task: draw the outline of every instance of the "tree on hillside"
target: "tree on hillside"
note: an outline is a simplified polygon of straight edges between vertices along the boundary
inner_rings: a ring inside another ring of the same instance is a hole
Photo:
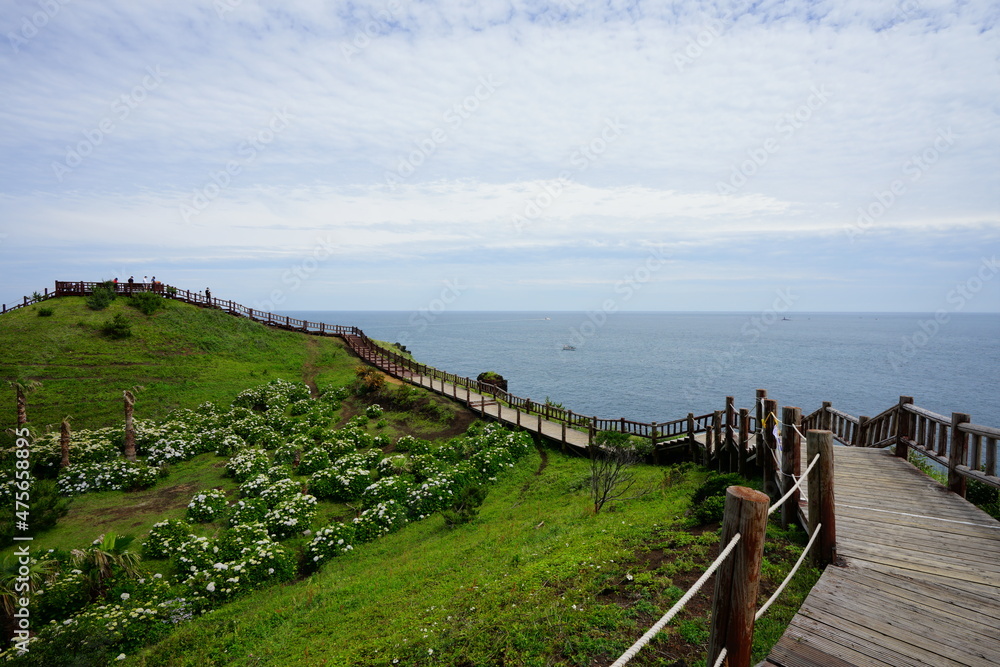
[[[9,380],[8,384],[16,391],[17,419],[18,428],[22,427],[28,422],[26,411],[26,396],[41,387],[41,383],[34,380],[18,379],[20,380]]]
[[[631,442],[629,434],[612,431],[602,431],[597,434],[589,452],[591,465],[590,488],[595,513],[599,513],[603,506],[611,500],[628,499],[639,497],[649,492],[649,488],[636,489],[635,493],[627,498],[624,496],[634,489],[638,480],[633,467],[645,457],[648,447]]]
[[[71,439],[71,432],[69,422],[69,418],[68,416],[62,419],[61,425],[60,444],[62,457],[61,458],[60,468],[65,468],[69,466],[69,446]]]
[[[129,390],[124,390],[123,395],[124,399],[125,421],[125,430],[124,453],[125,458],[130,461],[136,461],[135,435],[135,430],[133,420],[133,415],[135,400],[134,394]]]

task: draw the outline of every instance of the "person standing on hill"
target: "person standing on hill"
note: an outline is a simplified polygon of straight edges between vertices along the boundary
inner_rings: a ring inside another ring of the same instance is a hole
[[[205,290],[205,295],[207,300],[210,305],[211,303],[211,299],[212,299],[210,290],[207,286]]]

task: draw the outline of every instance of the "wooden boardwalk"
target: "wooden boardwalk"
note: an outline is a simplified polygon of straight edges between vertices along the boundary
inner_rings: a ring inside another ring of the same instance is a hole
[[[834,454],[837,552],[842,564],[828,567],[763,665],[767,667],[919,666],[930,667],[1000,665],[1000,523],[887,450],[837,446]]]

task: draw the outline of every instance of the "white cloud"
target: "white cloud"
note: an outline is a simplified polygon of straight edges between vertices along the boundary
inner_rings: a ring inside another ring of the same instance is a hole
[[[666,242],[698,246],[708,275],[742,275],[712,268],[737,239],[778,238],[809,253],[817,236],[835,237],[897,179],[906,189],[866,232],[865,243],[893,249],[887,231],[977,230],[986,239],[1000,227],[995,185],[1000,167],[1000,129],[995,102],[1000,92],[996,14],[990,3],[688,3],[678,7],[626,3],[456,2],[290,3],[278,9],[246,0],[221,15],[208,3],[181,0],[167,4],[68,3],[32,36],[1,53],[0,217],[9,236],[0,251],[41,252],[42,243],[150,247],[173,261],[202,257],[270,260],[297,256],[331,234],[342,257],[358,253],[403,262],[475,252],[513,257],[548,251],[561,254]],[[21,0],[0,8],[0,26],[16,34],[39,5]],[[915,176],[908,166],[949,130],[957,139]],[[594,262],[569,267],[567,281],[585,291]],[[179,207],[201,193],[208,206],[184,220]],[[211,198],[213,178],[234,163],[237,168]],[[560,194],[543,207],[546,189],[567,180]],[[283,109],[289,119],[281,131],[266,134]],[[720,184],[740,183],[730,197],[719,197]],[[897,291],[912,290],[905,275],[897,274]],[[609,121],[622,129],[611,138],[606,133]],[[66,156],[83,152],[76,166]],[[533,202],[541,213],[524,215]],[[163,75],[150,86],[150,71]]]

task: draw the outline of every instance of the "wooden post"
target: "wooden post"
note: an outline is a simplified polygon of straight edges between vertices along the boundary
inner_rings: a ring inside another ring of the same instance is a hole
[[[855,434],[855,439],[851,442],[855,446],[864,447],[868,446],[868,423],[871,419],[867,416],[860,416]]]
[[[777,489],[775,482],[776,472],[775,457],[777,444],[774,431],[776,425],[778,408],[776,399],[765,399],[763,404],[765,417],[761,425],[762,431],[763,449],[758,452],[758,457],[763,456],[762,467],[764,486],[764,491],[773,497],[777,497],[775,493]]]
[[[913,403],[913,397],[907,396],[900,396],[897,412],[896,423],[895,448],[895,455],[904,459],[908,459],[908,440],[912,438],[911,426],[912,424],[912,415],[906,410],[905,406]]]
[[[820,418],[820,428],[824,430],[832,430],[832,415],[828,409],[832,407],[832,403],[828,401],[824,401],[822,404],[822,410]]]
[[[822,524],[821,533],[817,541],[813,558],[819,566],[834,562],[836,555],[836,536],[835,515],[833,433],[828,430],[809,430],[807,434],[807,455],[810,462],[818,452],[820,459],[810,472],[808,479],[808,519],[810,535],[816,530],[817,525]]]
[[[731,667],[748,667],[750,663],[754,625],[769,501],[768,495],[745,487],[732,486],[727,489],[720,548],[724,549],[736,534],[740,534],[740,541],[716,572],[707,665],[713,665],[723,648],[727,650],[727,664]]]
[[[588,427],[588,448],[593,445],[596,433],[596,426],[597,420],[596,416],[592,416],[591,420]]]
[[[739,452],[736,447],[736,399],[731,396],[726,396],[726,449],[729,453],[729,472],[735,472],[739,467]]]
[[[687,420],[687,431],[691,461],[696,463],[698,460],[698,455],[697,442],[695,438],[695,422],[693,413],[688,413]]]
[[[948,486],[949,490],[963,497],[966,497],[966,478],[957,471],[957,466],[966,464],[968,435],[959,429],[959,424],[971,422],[970,414],[952,412],[951,435],[949,453],[948,476]]]
[[[793,475],[797,476],[801,473],[800,464],[800,439],[797,429],[801,423],[801,410],[797,407],[786,407],[782,409],[781,463],[782,477],[782,496],[795,482]],[[786,528],[796,521],[799,507],[800,494],[797,489],[782,507],[782,527]]]
[[[652,456],[653,455],[654,463],[659,464],[660,460],[659,454],[657,450],[657,442],[658,438],[657,425],[655,421],[651,423],[650,439]]]
[[[756,389],[755,412],[756,419],[755,434],[756,468],[761,471],[765,470],[763,453],[764,441],[763,437],[764,401],[767,396],[767,389]]]
[[[741,476],[745,477],[749,476],[749,449],[748,445],[749,435],[749,410],[745,408],[741,408],[739,412],[739,420],[738,471]]]
[[[714,411],[713,418],[715,453],[719,472],[724,472],[726,460],[725,442],[722,433],[722,411]]]
[[[714,446],[713,439],[714,441],[714,427],[710,426],[706,427],[705,448],[702,460],[702,465],[709,468],[711,461],[711,457]]]

